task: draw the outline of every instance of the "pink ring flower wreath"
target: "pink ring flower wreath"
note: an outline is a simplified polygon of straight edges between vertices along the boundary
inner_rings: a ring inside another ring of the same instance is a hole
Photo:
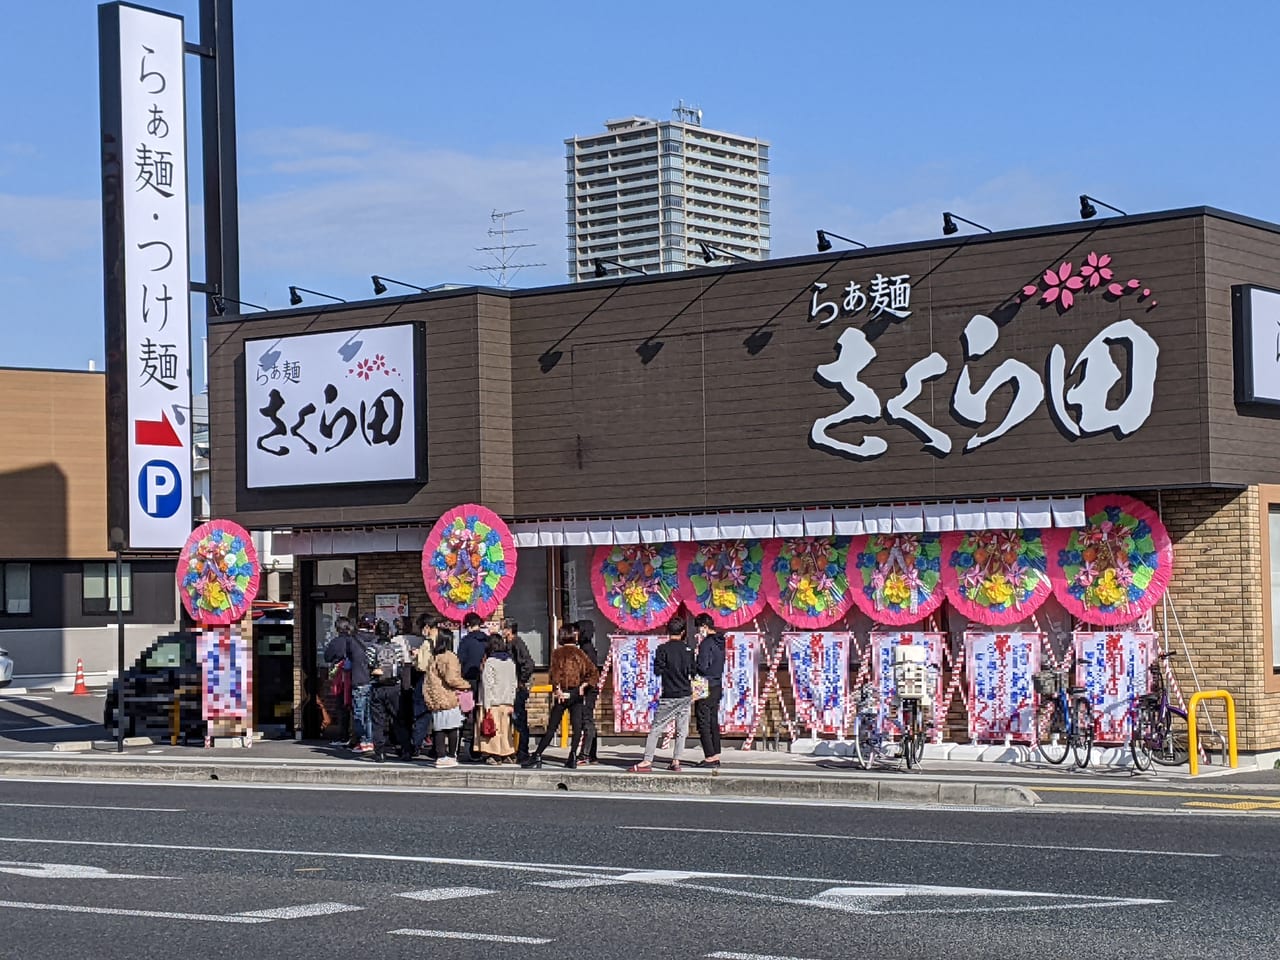
[[[764,576],[764,546],[761,540],[719,540],[697,543],[679,543],[678,548],[678,567],[681,599],[693,614],[705,613],[711,616],[716,626],[722,629],[731,629],[750,622],[761,614],[768,603],[762,588]]]
[[[217,519],[202,524],[190,534],[178,557],[176,576],[181,600],[189,615],[201,625],[227,625],[238,622],[249,610],[258,592],[260,580],[260,565],[251,535],[242,527],[231,521]]]
[[[765,545],[763,590],[769,604],[789,624],[798,628],[821,630],[837,622],[853,608],[854,600],[847,573],[850,542],[849,537],[798,537],[767,540]]]
[[[893,626],[903,626],[919,622],[939,607],[945,598],[941,583],[941,545],[939,533],[898,533],[894,534],[867,534],[854,537],[849,552],[849,576],[855,603],[876,623]]]
[[[594,552],[591,570],[592,588],[599,610],[616,625],[626,631],[641,632],[664,625],[680,606],[680,596],[676,545],[671,543],[601,546]]]
[[[947,597],[960,613],[977,622],[995,626],[1016,623],[1032,615],[1053,591],[1048,571],[1044,538],[1041,531],[1015,529],[944,533],[942,539],[942,578]]]
[[[1137,499],[1116,493],[1093,496],[1085,501],[1086,524],[1082,528],[1046,530],[1050,574],[1055,594],[1068,612],[1087,623],[1099,626],[1117,626],[1131,622],[1155,606],[1164,594],[1173,572],[1173,548],[1169,533],[1155,511]]]
[[[423,548],[422,569],[426,590],[437,610],[449,617],[459,620],[470,612],[486,618],[495,611],[514,585],[517,567],[517,552],[512,535],[505,522],[488,508],[474,504],[463,504],[444,513],[433,527]]]

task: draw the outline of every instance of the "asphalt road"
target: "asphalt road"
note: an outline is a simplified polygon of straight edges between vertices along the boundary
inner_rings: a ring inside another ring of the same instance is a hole
[[[506,957],[805,958],[1000,958],[1038,956],[1275,958],[1278,935],[1280,818],[1170,814],[998,812],[551,796],[104,783],[0,781],[0,956],[35,958],[112,957]]]

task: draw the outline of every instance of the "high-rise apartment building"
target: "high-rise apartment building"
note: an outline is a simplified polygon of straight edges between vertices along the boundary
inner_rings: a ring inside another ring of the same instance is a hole
[[[706,264],[699,241],[749,260],[767,260],[770,250],[769,145],[766,141],[703,128],[701,111],[680,105],[669,122],[637,117],[608,121],[604,133],[566,139],[568,276],[572,282],[595,278],[595,259],[607,258],[650,273],[678,271]]]

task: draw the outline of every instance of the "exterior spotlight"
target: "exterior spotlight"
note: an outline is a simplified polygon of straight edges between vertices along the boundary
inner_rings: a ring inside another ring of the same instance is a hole
[[[299,293],[305,293],[326,298],[338,302],[348,302],[342,298],[309,289],[291,285],[289,286],[290,296],[290,304],[296,306],[302,304],[303,299]]]
[[[373,275],[371,278],[375,295],[380,295],[388,291],[385,283],[390,283],[424,292],[429,292],[428,288],[379,275]]]
[[[644,269],[626,264],[618,260],[610,258],[596,258],[594,261],[594,274],[596,278],[604,278],[608,272],[604,264],[610,264],[621,270],[629,271],[647,277],[647,273]]]
[[[225,307],[226,303],[233,303],[239,306],[245,307],[249,307],[266,312],[268,308],[255,304],[243,301],[217,294],[211,294],[210,299],[214,315],[219,316],[225,315],[226,309]]]
[[[818,252],[825,252],[831,249],[832,245],[829,238],[833,238],[856,245],[862,248],[866,249],[867,245],[859,241],[851,239],[829,231],[819,229],[817,232],[817,248]]]
[[[978,229],[984,230],[989,233],[994,233],[991,229],[975,222],[949,212],[943,212],[943,231],[944,235],[952,235],[958,232],[959,228],[956,221],[962,222]]]
[[[748,258],[704,241],[696,241],[705,262],[709,264],[718,259],[731,259],[743,262],[755,262]]]
[[[1121,215],[1127,215],[1125,211],[1085,194],[1079,196],[1080,202],[1080,215],[1082,219],[1089,219],[1095,216],[1097,212],[1096,204],[1100,205]]]

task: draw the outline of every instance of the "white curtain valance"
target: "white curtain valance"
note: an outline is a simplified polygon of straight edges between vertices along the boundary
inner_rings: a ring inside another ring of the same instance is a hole
[[[1084,496],[878,505],[851,507],[729,512],[721,514],[671,515],[583,520],[555,519],[511,523],[516,547],[581,546],[716,540],[722,539],[905,533],[1084,526]],[[365,553],[421,551],[429,528],[418,528],[277,532],[274,553],[307,556],[332,556]]]

